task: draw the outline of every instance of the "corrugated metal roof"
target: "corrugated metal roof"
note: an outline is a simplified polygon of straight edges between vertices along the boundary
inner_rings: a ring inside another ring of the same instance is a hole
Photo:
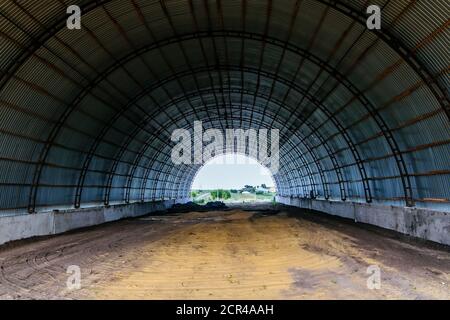
[[[0,3],[0,210],[19,211],[47,207],[186,197],[199,166],[174,166],[170,160],[170,134],[174,128],[192,128],[194,120],[202,120],[205,128],[278,128],[281,139],[280,171],[274,176],[280,195],[323,198],[450,208],[449,41],[450,6],[447,0],[423,1],[371,0],[383,8],[383,29],[369,32],[365,27],[367,1],[359,0],[263,0],[176,0],[159,1],[137,0],[38,0],[5,1]],[[83,30],[65,29],[66,7],[73,4],[81,5]]]

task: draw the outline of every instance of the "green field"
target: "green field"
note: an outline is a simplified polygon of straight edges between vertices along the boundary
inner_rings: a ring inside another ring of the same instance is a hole
[[[225,203],[238,203],[261,202],[270,202],[274,201],[275,193],[267,193],[263,194],[251,193],[231,192],[231,190],[219,190],[219,192],[216,190],[194,190],[191,192],[191,196],[194,202],[202,204],[212,201],[222,201]],[[218,193],[219,197],[216,197]]]

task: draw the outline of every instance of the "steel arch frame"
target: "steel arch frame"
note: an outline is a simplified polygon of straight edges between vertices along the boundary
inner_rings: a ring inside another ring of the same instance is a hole
[[[319,66],[323,68],[330,74],[337,78],[337,81],[342,84],[354,94],[360,100],[364,96],[362,92],[355,91],[357,92],[355,94],[352,90],[356,89],[350,82],[350,87],[346,87],[349,85],[344,83],[345,79],[337,70],[333,70],[332,67],[327,65],[322,61],[310,53],[302,52],[301,48],[297,48],[293,50],[295,54],[301,52],[306,56],[304,57]],[[176,37],[174,43],[184,40],[189,39],[195,39],[200,36],[207,37],[216,36],[220,37],[222,36],[235,37],[254,40],[260,38],[260,36],[256,34],[243,34],[240,32],[226,32],[223,34],[216,32],[211,33],[207,33],[197,34],[195,36],[187,37],[186,36]],[[387,138],[389,146],[390,146],[393,152],[392,152],[396,157],[397,166],[399,166],[399,170],[401,176],[408,180],[407,175],[409,177],[406,170],[400,168],[402,166],[406,168],[404,161],[399,150],[395,148],[396,144],[395,139]],[[386,138],[391,135],[386,135],[389,131],[383,120],[381,123],[377,123]],[[282,42],[276,39],[267,38],[264,40],[273,44],[281,46]],[[138,52],[146,51],[141,48],[134,52],[133,52],[125,57],[130,59],[130,56],[137,56],[141,53]],[[103,72],[98,79],[93,82],[94,83],[98,82],[102,79],[107,77],[107,73]],[[80,97],[84,94],[85,97],[91,91],[87,87],[87,92],[80,94],[77,98],[77,100],[81,101]],[[114,63],[112,67],[108,68],[108,70],[114,69],[114,65],[121,65],[122,59]],[[33,184],[32,188],[36,195],[37,191],[33,189],[36,189],[39,184],[38,182]],[[364,99],[363,105],[367,108],[370,104],[367,99]],[[157,48],[162,44],[160,43],[156,44],[158,45],[152,44],[151,47]],[[409,190],[412,188],[407,188],[404,186],[410,185],[406,180],[403,187]],[[48,148],[47,147],[43,149],[43,153],[48,153]],[[172,43],[166,39],[160,42],[167,43]],[[41,168],[45,163],[45,158],[40,164]],[[34,209],[35,205],[35,200],[33,205],[32,203],[29,207]],[[292,49],[292,45],[288,44],[288,48]],[[374,109],[372,105],[372,113],[375,115],[377,114],[373,112]],[[408,195],[407,199],[412,199],[412,197]],[[88,87],[94,87],[91,83]],[[70,105],[77,104],[79,102],[75,102]],[[52,143],[50,142],[48,147],[50,147]]]
[[[252,91],[248,91],[236,89],[232,90],[228,90],[235,93],[239,93],[243,92],[249,95],[252,95],[253,93]],[[194,91],[190,96],[191,97],[196,97],[199,93],[199,92]],[[207,93],[213,89],[206,89],[201,91],[200,93]],[[259,97],[262,97],[266,98],[268,97],[262,94],[258,94]],[[183,96],[178,99],[182,100],[188,98],[188,97]],[[343,181],[340,181],[340,185],[343,186]],[[280,105],[280,102],[279,101],[275,102],[279,105]],[[321,141],[325,141],[325,140],[322,136]],[[340,170],[335,168],[336,172],[337,171]],[[322,189],[326,190],[326,186]],[[271,102],[275,101],[274,100],[273,98]],[[293,150],[293,148],[292,148],[289,150]],[[339,180],[339,176],[337,174],[338,178]],[[258,113],[260,112],[254,111]],[[305,167],[307,166],[306,164]]]
[[[420,60],[414,57],[408,49],[400,40],[385,29],[379,30],[370,30],[385,43],[395,52],[416,72],[431,91],[447,115],[450,121],[450,104],[446,92],[435,79],[432,74]],[[62,14],[62,19],[58,19],[49,27],[45,28],[37,38],[23,52],[18,59],[15,59],[13,64],[10,65],[4,73],[5,75],[0,81],[0,92],[4,88],[5,84],[10,80],[12,76],[29,57],[49,40],[65,27],[66,19]],[[366,18],[365,13],[362,13],[341,1],[335,0],[314,0],[324,5],[332,8],[344,15],[355,21],[359,24],[364,26],[366,22]],[[80,5],[83,16],[102,6],[116,0],[90,0],[84,4]],[[8,19],[4,14],[0,14],[5,18]],[[431,85],[430,80],[434,80]],[[242,5],[243,11],[245,6]]]
[[[125,190],[126,189],[130,188],[133,179],[135,178],[134,175],[135,170],[131,169],[130,172],[129,179],[127,179],[128,184],[125,186]],[[178,99],[183,100],[187,99],[185,98],[197,97],[199,93],[200,92],[194,91],[189,97],[185,96],[182,96]],[[207,119],[210,120],[222,120],[224,119],[218,116],[211,116]],[[147,148],[151,146],[151,144],[154,140],[147,142],[143,147],[143,149]],[[304,163],[304,167],[309,171],[309,167],[301,154],[300,155]],[[211,93],[213,90],[211,89],[206,89],[201,92],[202,93]],[[149,172],[153,169],[148,164],[147,167],[147,171]],[[207,106],[202,106],[205,110],[209,110]],[[314,180],[311,180],[311,185],[315,185]],[[143,181],[145,181],[148,179],[146,178],[139,178]],[[238,120],[239,118],[234,117],[236,118],[230,118],[233,120]],[[153,137],[156,139],[159,137],[155,134]],[[167,153],[160,151],[169,158],[168,157]],[[215,90],[213,91],[218,91],[222,89],[213,89]],[[143,150],[145,151],[139,153],[142,154],[146,152],[147,151]],[[153,159],[159,155],[155,154]],[[310,180],[313,174],[310,174]],[[149,163],[150,164],[152,160],[149,160]],[[145,189],[145,184],[144,182],[144,188],[142,189]],[[109,174],[113,174],[115,173],[111,173]],[[108,186],[106,187],[110,187],[112,186]],[[165,183],[164,181],[163,184]],[[142,190],[141,193],[142,195]]]

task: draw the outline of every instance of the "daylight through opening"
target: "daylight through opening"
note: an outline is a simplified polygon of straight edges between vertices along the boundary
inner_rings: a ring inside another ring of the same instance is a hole
[[[269,169],[261,164],[256,160],[247,156],[238,154],[228,154],[215,157],[204,164],[197,173],[193,181],[191,188],[191,196],[194,202],[201,204],[218,200],[229,203],[266,202],[271,202],[275,201],[276,191],[276,185]]]

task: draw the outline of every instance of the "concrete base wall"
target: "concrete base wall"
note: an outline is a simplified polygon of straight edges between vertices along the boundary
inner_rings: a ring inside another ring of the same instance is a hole
[[[116,205],[105,207],[96,207],[45,212],[39,213],[0,217],[0,245],[11,241],[28,238],[36,236],[52,235],[62,233],[70,230],[97,225],[107,222],[118,220],[125,218],[141,216],[149,213],[166,209],[177,203],[185,203],[191,199],[179,199],[177,200],[168,200],[155,202],[137,203],[133,203],[126,205]]]
[[[447,245],[450,245],[450,212],[444,212],[431,210],[427,209],[389,206],[383,206],[371,204],[347,202],[335,202],[320,200],[283,197],[277,197],[277,201],[284,204],[317,211],[354,220],[356,222],[361,222],[400,232],[400,233],[428,240]]]
[[[302,208],[314,210],[333,215],[342,217],[396,231],[408,235],[432,241],[443,244],[450,245],[450,213],[430,210],[426,209],[375,205],[371,204],[347,202],[339,202],[283,197],[277,197],[277,202]],[[0,244],[12,241],[31,237],[57,234],[76,229],[100,224],[125,218],[141,216],[153,212],[166,209],[177,203],[185,203],[191,199],[168,200],[156,202],[136,203],[125,205],[117,205],[106,207],[97,207],[45,212],[34,214],[28,214],[12,216],[0,217]]]

